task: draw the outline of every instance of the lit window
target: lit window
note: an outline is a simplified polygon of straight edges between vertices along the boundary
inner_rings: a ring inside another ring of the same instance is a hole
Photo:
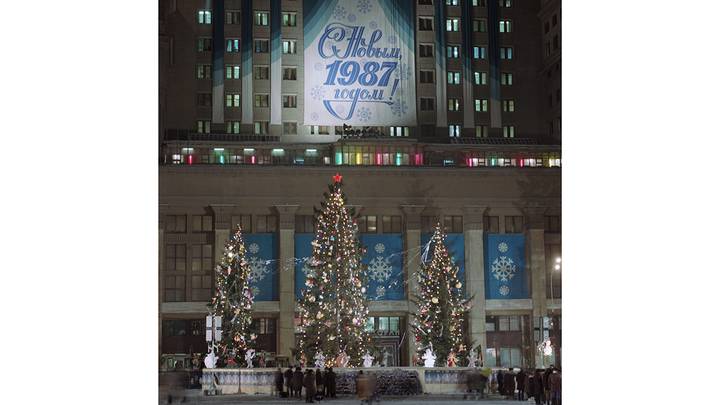
[[[391,127],[390,128],[390,136],[397,137],[401,137],[408,136],[409,134],[409,127],[395,126]]]
[[[240,105],[240,94],[226,94],[226,107],[239,107]]]
[[[452,98],[448,99],[448,111],[459,111],[460,109],[460,104],[459,99],[455,98]]]
[[[500,20],[499,23],[499,32],[504,33],[508,33],[512,32],[512,25],[510,20]]]
[[[458,0],[445,0],[445,4],[447,5],[456,6],[458,5]]]
[[[211,16],[211,11],[209,10],[199,10],[197,15],[199,24],[210,24],[212,23]]]
[[[240,79],[240,71],[241,73],[240,65],[226,65],[226,79]]]
[[[487,85],[487,72],[474,72],[474,84],[479,85]]]
[[[461,135],[461,126],[459,125],[449,125],[449,136],[452,137],[460,137]]]
[[[457,45],[449,45],[446,47],[447,51],[447,58],[459,58],[459,48],[461,48]]]
[[[197,67],[197,78],[200,79],[207,79],[211,78],[211,65],[207,64],[198,64]]]
[[[486,7],[486,0],[472,0],[472,6],[475,6]]]
[[[286,54],[296,54],[297,49],[296,48],[296,40],[283,40],[282,47],[283,45],[283,53]]]
[[[226,42],[226,52],[231,53],[238,53],[240,50],[240,40],[238,39],[227,39]]]
[[[315,135],[329,135],[329,126],[324,126],[312,125],[314,126],[309,126],[310,130],[310,134]]]
[[[475,111],[478,112],[487,112],[488,110],[488,100],[486,99],[475,99],[474,101],[475,107]]]
[[[283,13],[282,19],[282,25],[284,26],[295,27],[297,24],[297,13],[291,12],[285,12],[287,13]]]
[[[255,122],[254,123],[254,133],[257,135],[263,135],[268,134],[269,130],[269,122],[267,121],[257,121]]]
[[[503,137],[508,138],[514,138],[515,136],[515,126],[503,126]]]
[[[460,72],[454,72],[450,71],[447,73],[448,83],[449,84],[460,84]]]
[[[506,112],[513,112],[515,111],[514,106],[514,100],[503,100],[503,111]]]
[[[264,11],[257,11],[259,12],[255,12],[255,25],[260,26],[268,26],[269,24],[269,13]]]
[[[505,72],[501,73],[501,85],[508,85],[508,86],[513,84],[513,74],[511,73],[510,73]]]
[[[282,96],[283,100],[283,107],[286,108],[297,108],[297,95],[284,95]]]
[[[447,19],[446,20],[446,31],[451,32],[458,32],[459,30],[459,18],[449,18]]]
[[[500,7],[506,8],[510,8],[512,5],[512,0],[500,0],[499,3]]]
[[[485,125],[479,125],[481,126],[476,126],[476,137],[484,138],[488,137],[488,127]]]
[[[473,49],[473,58],[476,59],[486,59],[486,47],[482,47],[474,46]]]
[[[513,48],[511,47],[501,47],[500,50],[500,58],[503,59],[509,59],[507,60],[513,59]]]
[[[197,132],[200,133],[210,133],[210,120],[198,120],[197,123]]]
[[[228,121],[226,124],[227,133],[238,134],[240,133],[240,121]]]

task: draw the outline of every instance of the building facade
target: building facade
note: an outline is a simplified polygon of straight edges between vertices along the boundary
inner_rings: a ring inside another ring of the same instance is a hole
[[[295,345],[296,297],[304,278],[302,262],[313,233],[312,215],[334,173],[342,173],[347,197],[359,217],[361,242],[368,247],[367,262],[374,272],[369,294],[371,318],[367,325],[392,365],[410,365],[415,348],[409,325],[413,308],[409,299],[429,232],[437,220],[444,225],[452,252],[462,268],[466,293],[474,298],[467,324],[467,335],[481,347],[486,366],[544,366],[561,361],[561,291],[559,262],[561,256],[559,127],[548,130],[547,119],[560,111],[545,108],[543,95],[559,86],[559,75],[547,76],[551,63],[543,54],[544,40],[556,31],[543,32],[545,2],[500,0],[418,0],[411,2],[413,18],[416,126],[305,125],[303,108],[314,101],[304,99],[303,23],[304,5],[302,0],[169,0],[160,2],[159,167],[159,349],[165,358],[205,352],[204,319],[213,289],[213,268],[234,225],[242,224],[252,255],[256,300],[253,310],[260,348],[275,357],[290,358]],[[536,347],[547,338],[555,347],[551,356],[543,356]]]

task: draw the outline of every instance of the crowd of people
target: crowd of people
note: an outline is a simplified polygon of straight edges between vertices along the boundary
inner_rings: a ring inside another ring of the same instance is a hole
[[[517,374],[512,367],[505,371],[499,371],[492,375],[491,390],[503,395],[508,399],[524,401],[532,397],[537,405],[561,405],[561,369],[551,366],[545,370],[537,369],[533,372],[520,369]]]
[[[305,401],[309,403],[326,398],[336,398],[336,375],[331,367],[326,367],[323,372],[319,367],[315,371],[309,368],[303,373],[300,367],[295,367],[294,372],[291,366],[284,373],[280,367],[275,373],[274,387],[275,395],[281,397],[302,398],[303,387],[305,391]]]

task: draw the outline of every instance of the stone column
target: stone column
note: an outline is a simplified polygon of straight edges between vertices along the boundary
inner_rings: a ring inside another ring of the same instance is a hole
[[[294,274],[295,270],[294,257],[295,251],[294,246],[295,214],[300,205],[276,205],[275,208],[278,214],[279,220],[279,264],[278,268],[280,272],[279,276],[279,304],[278,335],[278,345],[277,356],[287,356],[292,363],[292,355],[291,350],[295,345],[295,334],[294,319],[295,311]]]
[[[486,312],[484,271],[484,258],[483,217],[487,207],[483,206],[465,206],[463,210],[463,222],[465,250],[465,258],[466,290],[469,296],[473,297],[471,302],[472,306],[468,315],[470,339],[476,348],[480,344],[480,355],[484,358],[487,345],[485,328]]]
[[[164,232],[165,223],[165,219],[168,209],[168,204],[160,204],[158,214],[159,223],[158,234],[158,282],[159,293],[158,294],[158,342],[158,355],[162,355],[162,316],[161,309],[164,293],[164,277],[163,273],[165,266]]]
[[[544,216],[546,208],[532,205],[525,208],[524,212],[527,225],[526,230],[526,236],[528,244],[528,265],[530,270],[531,278],[532,304],[533,304],[532,321],[533,329],[542,327],[541,317],[547,316],[546,278],[545,259],[544,224]],[[536,343],[533,335],[533,350],[535,363],[534,367],[542,367],[543,358],[536,348]]]
[[[411,364],[413,356],[416,352],[416,344],[415,337],[412,326],[412,315],[416,310],[416,306],[410,300],[413,294],[418,292],[416,273],[419,269],[421,258],[421,226],[420,215],[425,207],[422,205],[402,205],[401,209],[404,215],[405,231],[405,242],[404,273],[406,281],[406,296],[408,300],[408,311],[405,325],[407,345],[406,365],[413,366]]]

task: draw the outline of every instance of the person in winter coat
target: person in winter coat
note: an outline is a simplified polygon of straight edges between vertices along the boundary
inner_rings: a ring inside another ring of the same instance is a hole
[[[276,372],[275,371],[274,382],[275,389],[277,392],[277,396],[281,397],[283,392],[284,378],[283,373],[281,368],[278,368]]]
[[[329,367],[325,373],[325,377],[324,386],[326,393],[325,397],[336,398],[336,376],[334,372],[332,367]]]
[[[549,380],[551,396],[552,405],[561,405],[561,374],[559,369],[554,369],[554,373],[550,375]]]
[[[524,370],[521,369],[519,373],[516,376],[516,384],[518,392],[517,399],[517,400],[522,401],[526,400],[525,399],[525,393],[526,381],[527,375]]]
[[[294,392],[292,382],[293,375],[293,371],[291,367],[290,367],[285,371],[284,376],[284,380],[287,392],[289,397],[292,397]]]
[[[534,388],[533,392],[536,405],[540,405],[540,404],[544,403],[544,395],[543,376],[538,368],[536,370],[533,378],[534,382]]]
[[[299,398],[301,398],[301,394],[303,385],[303,374],[300,367],[296,367],[293,376],[292,380],[294,393],[294,397]]]
[[[552,373],[554,366],[552,365],[548,367],[543,374],[544,399],[545,403],[549,405],[550,403],[550,391],[549,378]]]
[[[305,403],[314,403],[314,397],[316,393],[316,388],[315,384],[316,382],[314,373],[312,369],[307,369],[303,382],[306,392]]]
[[[317,396],[321,398],[324,397],[324,377],[320,368],[317,368],[315,374],[316,382],[316,386]]]
[[[503,381],[504,386],[506,391],[505,392],[507,399],[515,399],[515,393],[516,385],[515,376],[513,370],[513,368],[509,368],[507,373],[505,375]]]

